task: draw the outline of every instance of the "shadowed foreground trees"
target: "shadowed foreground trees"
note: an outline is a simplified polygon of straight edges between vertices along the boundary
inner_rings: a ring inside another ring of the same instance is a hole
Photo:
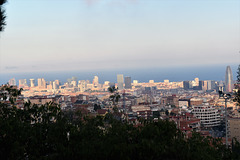
[[[7,101],[2,100],[0,106],[0,157],[3,159],[138,159],[142,160],[149,159],[238,159],[237,154],[233,153],[222,144],[220,140],[209,137],[205,138],[196,133],[190,138],[186,140],[182,132],[178,130],[173,122],[161,120],[157,122],[143,121],[141,125],[136,126],[116,120],[110,113],[103,117],[95,117],[83,116],[79,113],[75,113],[72,119],[68,119],[67,113],[63,113],[57,105],[52,103],[48,103],[39,107],[35,104],[25,103],[24,109],[17,109],[14,105],[14,103],[10,104],[2,103]]]

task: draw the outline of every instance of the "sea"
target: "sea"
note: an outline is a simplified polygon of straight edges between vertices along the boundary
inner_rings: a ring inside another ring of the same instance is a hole
[[[197,76],[201,80],[206,80],[225,81],[225,74],[227,65],[211,65],[213,66],[181,67],[163,67],[151,68],[119,69],[97,70],[79,71],[81,70],[69,71],[57,71],[35,72],[29,72],[7,73],[0,73],[0,84],[6,84],[11,78],[15,78],[17,83],[19,79],[27,79],[28,84],[31,78],[35,79],[36,84],[38,78],[43,78],[47,81],[53,81],[57,79],[62,83],[66,82],[70,78],[75,77],[79,80],[89,80],[91,83],[95,75],[99,77],[99,83],[104,83],[104,81],[117,82],[117,74],[123,74],[123,76],[130,76],[132,81],[134,80],[138,80],[138,82],[148,82],[149,80],[153,80],[156,82],[163,82],[166,78],[171,82],[175,82],[189,80],[194,80]],[[238,65],[230,65],[232,70],[233,75],[233,79],[236,80],[237,71]]]

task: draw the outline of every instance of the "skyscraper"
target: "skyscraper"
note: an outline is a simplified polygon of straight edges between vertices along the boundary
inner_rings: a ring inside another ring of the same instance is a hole
[[[38,85],[39,89],[46,89],[47,87],[46,86],[46,82],[44,78],[38,78]]]
[[[125,77],[125,89],[131,89],[132,88],[131,83],[131,77]]]
[[[226,70],[225,79],[225,88],[226,92],[232,92],[233,88],[233,78],[232,71],[230,66],[227,66]]]
[[[189,90],[190,88],[190,82],[188,81],[183,81],[183,84],[184,90]]]
[[[118,74],[117,77],[118,89],[121,90],[123,89],[123,82],[124,84],[123,79],[123,74]]]
[[[34,87],[35,85],[35,80],[34,79],[30,79],[30,87]]]
[[[38,78],[38,87],[41,88],[42,86],[42,79],[40,78]]]
[[[42,80],[42,88],[45,89],[47,88],[47,86],[46,82],[44,78],[40,79]]]

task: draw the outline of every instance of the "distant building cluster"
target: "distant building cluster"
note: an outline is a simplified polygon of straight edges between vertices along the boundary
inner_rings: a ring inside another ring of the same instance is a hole
[[[141,119],[150,119],[154,120],[163,119],[168,119],[175,122],[178,128],[182,130],[187,136],[191,136],[192,131],[196,131],[206,136],[221,137],[225,137],[225,125],[226,119],[225,114],[226,112],[224,99],[219,98],[218,91],[223,91],[229,93],[233,92],[233,81],[231,68],[228,66],[226,70],[225,82],[221,81],[207,80],[200,80],[197,78],[191,81],[171,82],[167,79],[162,82],[155,82],[153,79],[148,82],[141,83],[137,80],[132,80],[130,76],[124,77],[122,73],[117,75],[117,83],[106,81],[103,84],[99,83],[99,76],[94,76],[92,81],[86,80],[79,80],[75,77],[68,79],[67,82],[62,83],[58,80],[51,81],[47,81],[43,78],[39,78],[35,81],[34,79],[30,79],[28,84],[26,79],[19,80],[19,88],[23,88],[21,100],[18,100],[18,105],[21,109],[21,102],[28,101],[40,105],[49,102],[54,102],[61,106],[61,109],[65,111],[70,110],[74,111],[81,110],[83,114],[99,115],[103,116],[109,112],[113,112],[113,108],[116,106],[119,112],[115,116],[119,119],[124,119],[136,125]],[[240,142],[240,118],[239,109],[234,102],[228,100],[227,104],[228,120],[227,118],[229,137],[230,138],[236,137]],[[115,105],[109,97],[112,93],[108,93],[108,88],[112,86],[118,88],[120,98]],[[16,86],[16,79],[9,79],[9,85]]]

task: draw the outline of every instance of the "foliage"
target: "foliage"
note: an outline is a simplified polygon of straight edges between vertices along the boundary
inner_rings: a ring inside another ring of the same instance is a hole
[[[5,10],[3,8],[3,4],[6,3],[6,0],[0,0],[0,32],[3,31],[5,25],[6,25],[5,21],[6,17],[5,14]]]
[[[57,105],[53,103],[49,103],[40,106],[26,102],[23,109],[17,109],[14,104],[9,105],[6,101],[2,100],[0,104],[0,157],[3,159],[137,159],[141,160],[150,159],[187,159],[235,159],[239,158],[239,154],[234,153],[225,147],[219,139],[215,139],[208,137],[203,137],[194,132],[191,138],[186,139],[181,131],[177,129],[175,123],[167,120],[166,121],[160,120],[156,122],[152,121],[142,121],[141,125],[135,126],[126,122],[116,120],[113,115],[109,113],[104,117],[99,116],[95,117],[83,116],[79,113],[71,113],[71,117],[67,113],[63,113]],[[239,151],[236,144],[235,150]]]
[[[116,108],[117,107],[116,104],[116,102],[117,104],[121,96],[120,95],[118,91],[118,88],[114,87],[116,86],[112,86],[108,88],[108,90],[111,94],[110,97],[109,97],[112,102],[113,102],[113,106]]]
[[[240,83],[240,65],[238,66],[237,75],[237,83]]]
[[[98,104],[94,104],[94,110],[97,111],[99,109],[101,109],[101,106]]]
[[[235,85],[236,92],[234,93],[234,97],[233,101],[236,102],[237,107],[238,106],[240,106],[240,65],[238,66],[237,77],[237,83]]]

